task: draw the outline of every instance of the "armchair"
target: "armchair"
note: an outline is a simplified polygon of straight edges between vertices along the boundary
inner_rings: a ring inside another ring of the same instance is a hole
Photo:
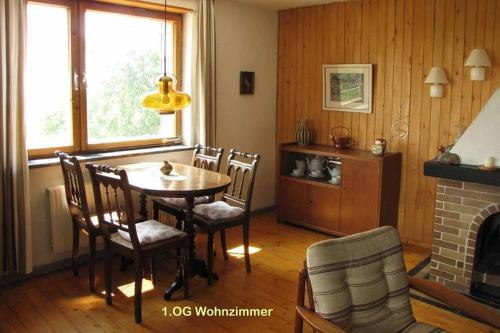
[[[428,324],[415,322],[409,298],[409,287],[413,288],[460,310],[474,318],[500,329],[500,312],[478,303],[459,293],[434,282],[413,277],[408,277],[403,258],[402,245],[397,231],[392,227],[387,226],[342,238],[327,240],[311,245],[307,251],[307,259],[299,275],[295,324],[295,333],[302,333],[304,321],[316,332],[334,333],[341,332],[378,332],[433,333],[446,331]],[[309,306],[304,305],[307,291]]]

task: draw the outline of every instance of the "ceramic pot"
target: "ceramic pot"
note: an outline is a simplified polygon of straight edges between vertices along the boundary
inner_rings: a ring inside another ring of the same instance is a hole
[[[376,139],[374,145],[373,145],[371,150],[374,156],[383,156],[385,152],[386,146],[386,140],[384,139]]]
[[[310,144],[311,140],[311,133],[308,126],[307,120],[300,120],[297,122],[296,133],[295,131],[296,140],[299,145],[304,146]]]

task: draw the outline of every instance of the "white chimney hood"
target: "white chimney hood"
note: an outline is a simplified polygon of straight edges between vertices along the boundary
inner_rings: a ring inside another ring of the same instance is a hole
[[[476,165],[483,165],[486,158],[493,157],[496,159],[496,166],[500,166],[500,88],[498,88],[477,116],[459,139],[450,152],[460,155],[461,164]]]

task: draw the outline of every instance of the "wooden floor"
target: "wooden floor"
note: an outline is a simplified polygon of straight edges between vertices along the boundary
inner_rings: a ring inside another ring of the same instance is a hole
[[[274,213],[267,213],[253,219],[251,227],[251,245],[261,250],[251,255],[253,272],[246,275],[243,259],[231,256],[229,262],[223,262],[219,249],[215,264],[221,279],[210,288],[199,276],[191,281],[190,300],[182,300],[180,291],[170,303],[163,300],[163,292],[174,277],[174,263],[166,260],[158,264],[159,280],[155,288],[143,294],[143,325],[135,325],[133,318],[133,297],[127,297],[115,287],[130,283],[133,279],[132,267],[125,273],[120,272],[115,264],[113,306],[106,306],[103,297],[102,261],[98,263],[97,278],[97,294],[92,294],[88,292],[85,265],[81,267],[80,278],[74,278],[70,269],[49,274],[0,290],[0,332],[134,332],[138,331],[179,332],[292,332],[296,291],[297,273],[304,257],[307,246],[314,242],[329,238],[325,235],[286,225],[277,225]],[[437,325],[451,332],[494,332],[494,330],[484,325],[416,300],[411,300],[417,320]],[[233,317],[229,318],[186,316],[164,316],[162,310],[167,305],[169,312],[175,307],[190,307],[194,310],[194,306],[254,308],[274,308],[272,317]],[[409,270],[428,255],[427,250],[411,247],[405,247],[406,266]],[[228,247],[233,248],[241,245],[241,229],[237,228],[228,232]],[[205,237],[199,235],[200,255],[205,255],[203,248]]]

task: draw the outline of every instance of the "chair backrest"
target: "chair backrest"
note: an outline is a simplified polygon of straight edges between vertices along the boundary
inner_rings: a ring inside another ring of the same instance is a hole
[[[227,170],[227,174],[231,179],[231,184],[225,191],[223,195],[223,200],[231,204],[235,204],[243,208],[246,214],[250,212],[253,190],[257,168],[261,157],[257,154],[252,154],[241,152],[231,149],[228,157]]]
[[[314,310],[322,317],[333,322],[348,332],[399,332],[415,321],[412,312],[409,297],[409,285],[403,257],[402,246],[398,233],[393,227],[386,226],[361,233],[341,238],[328,240],[311,245],[307,251],[307,268],[313,295],[314,305]]]
[[[199,144],[195,146],[193,154],[191,165],[195,167],[216,172],[219,172],[222,158],[224,150],[223,148],[214,148],[207,146],[205,147]]]
[[[65,194],[68,207],[73,218],[83,222],[83,219],[89,229],[95,228],[91,221],[84,180],[81,168],[77,158],[60,151],[56,151],[55,155],[59,158],[64,180]]]
[[[114,228],[130,233],[130,238],[134,248],[140,248],[140,244],[137,235],[135,224],[135,218],[132,197],[127,174],[124,169],[115,168],[104,165],[96,165],[88,162],[86,165],[89,171],[92,183],[95,200],[95,205],[99,223],[106,237],[109,237],[111,232]]]

